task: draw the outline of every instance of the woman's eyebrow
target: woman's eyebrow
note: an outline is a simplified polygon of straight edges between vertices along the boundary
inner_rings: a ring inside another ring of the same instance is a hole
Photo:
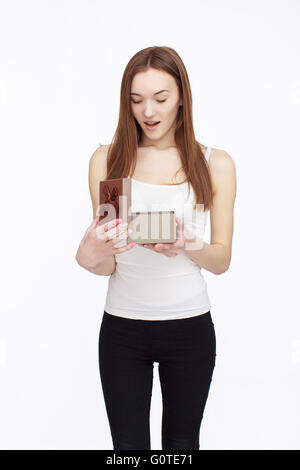
[[[163,92],[168,92],[168,90],[161,90],[159,91],[154,93],[153,95],[156,95]],[[143,96],[139,94],[134,92],[131,92],[130,95],[132,95]]]

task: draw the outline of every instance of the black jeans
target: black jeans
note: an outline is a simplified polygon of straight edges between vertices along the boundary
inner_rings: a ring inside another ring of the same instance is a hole
[[[163,411],[162,420],[162,449],[190,449],[200,449],[199,440],[200,426],[215,365],[216,349],[215,331],[210,311],[193,317],[182,319],[152,321],[131,319],[112,315],[104,310],[99,336],[99,369],[106,409],[110,427],[114,450],[129,450],[150,449],[150,409],[153,379],[153,363],[157,361],[161,386]]]

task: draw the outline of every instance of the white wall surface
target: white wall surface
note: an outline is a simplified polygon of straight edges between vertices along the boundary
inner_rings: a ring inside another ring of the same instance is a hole
[[[179,53],[187,69],[193,93],[193,114],[196,138],[205,145],[225,149],[234,159],[237,172],[237,191],[232,259],[230,269],[220,277],[203,270],[208,286],[217,338],[217,362],[201,428],[201,449],[299,449],[300,341],[299,268],[300,84],[300,4],[298,0],[237,0],[151,1],[107,2],[98,0],[8,1],[0,0],[0,38],[1,60],[0,89],[1,225],[0,408],[0,448],[5,449],[113,449],[98,370],[98,338],[109,277],[96,276],[79,267],[74,258],[81,239],[92,218],[92,208],[88,187],[88,161],[99,143],[109,144],[117,124],[121,78],[126,64],[138,50],[155,45],[172,47]],[[151,410],[151,449],[161,449],[161,395],[156,363]]]

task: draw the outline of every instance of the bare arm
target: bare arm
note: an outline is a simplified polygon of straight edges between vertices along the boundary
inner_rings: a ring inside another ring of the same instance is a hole
[[[93,210],[93,219],[98,218],[99,200],[99,181],[106,179],[106,146],[102,146],[98,147],[91,157],[89,163],[89,187]],[[80,244],[76,255],[76,259],[79,265],[94,274],[99,275],[110,276],[116,270],[116,263],[114,255],[107,256],[99,263],[95,265],[94,263],[90,262],[87,256],[85,248],[85,241],[84,237]]]
[[[203,243],[203,247],[198,250],[185,250],[186,254],[201,267],[215,274],[221,274],[228,270],[231,260],[233,232],[234,226],[234,205],[236,194],[236,171],[234,162],[230,155],[223,151],[217,150],[214,155],[211,155],[210,162],[211,172],[214,182],[214,197],[212,207],[210,211],[211,229],[211,244]]]

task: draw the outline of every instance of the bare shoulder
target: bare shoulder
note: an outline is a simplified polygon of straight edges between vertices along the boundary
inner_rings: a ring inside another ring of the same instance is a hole
[[[106,160],[109,147],[109,145],[100,145],[94,152],[90,158],[89,165],[89,169],[92,174],[91,176],[95,176],[101,180],[106,178]]]
[[[235,164],[233,159],[231,155],[227,152],[225,150],[214,148],[212,148],[209,160],[209,165],[210,167],[214,172],[231,171],[235,168]]]
[[[100,145],[93,153],[89,161],[89,188],[92,202],[93,210],[93,218],[95,218],[97,214],[97,210],[99,205],[99,181],[105,180],[107,172],[106,163],[106,159],[109,145]]]
[[[212,148],[209,160],[209,166],[211,174],[213,184],[214,192],[223,184],[227,182],[230,184],[236,185],[236,168],[235,163],[232,157],[229,153],[222,149]]]

